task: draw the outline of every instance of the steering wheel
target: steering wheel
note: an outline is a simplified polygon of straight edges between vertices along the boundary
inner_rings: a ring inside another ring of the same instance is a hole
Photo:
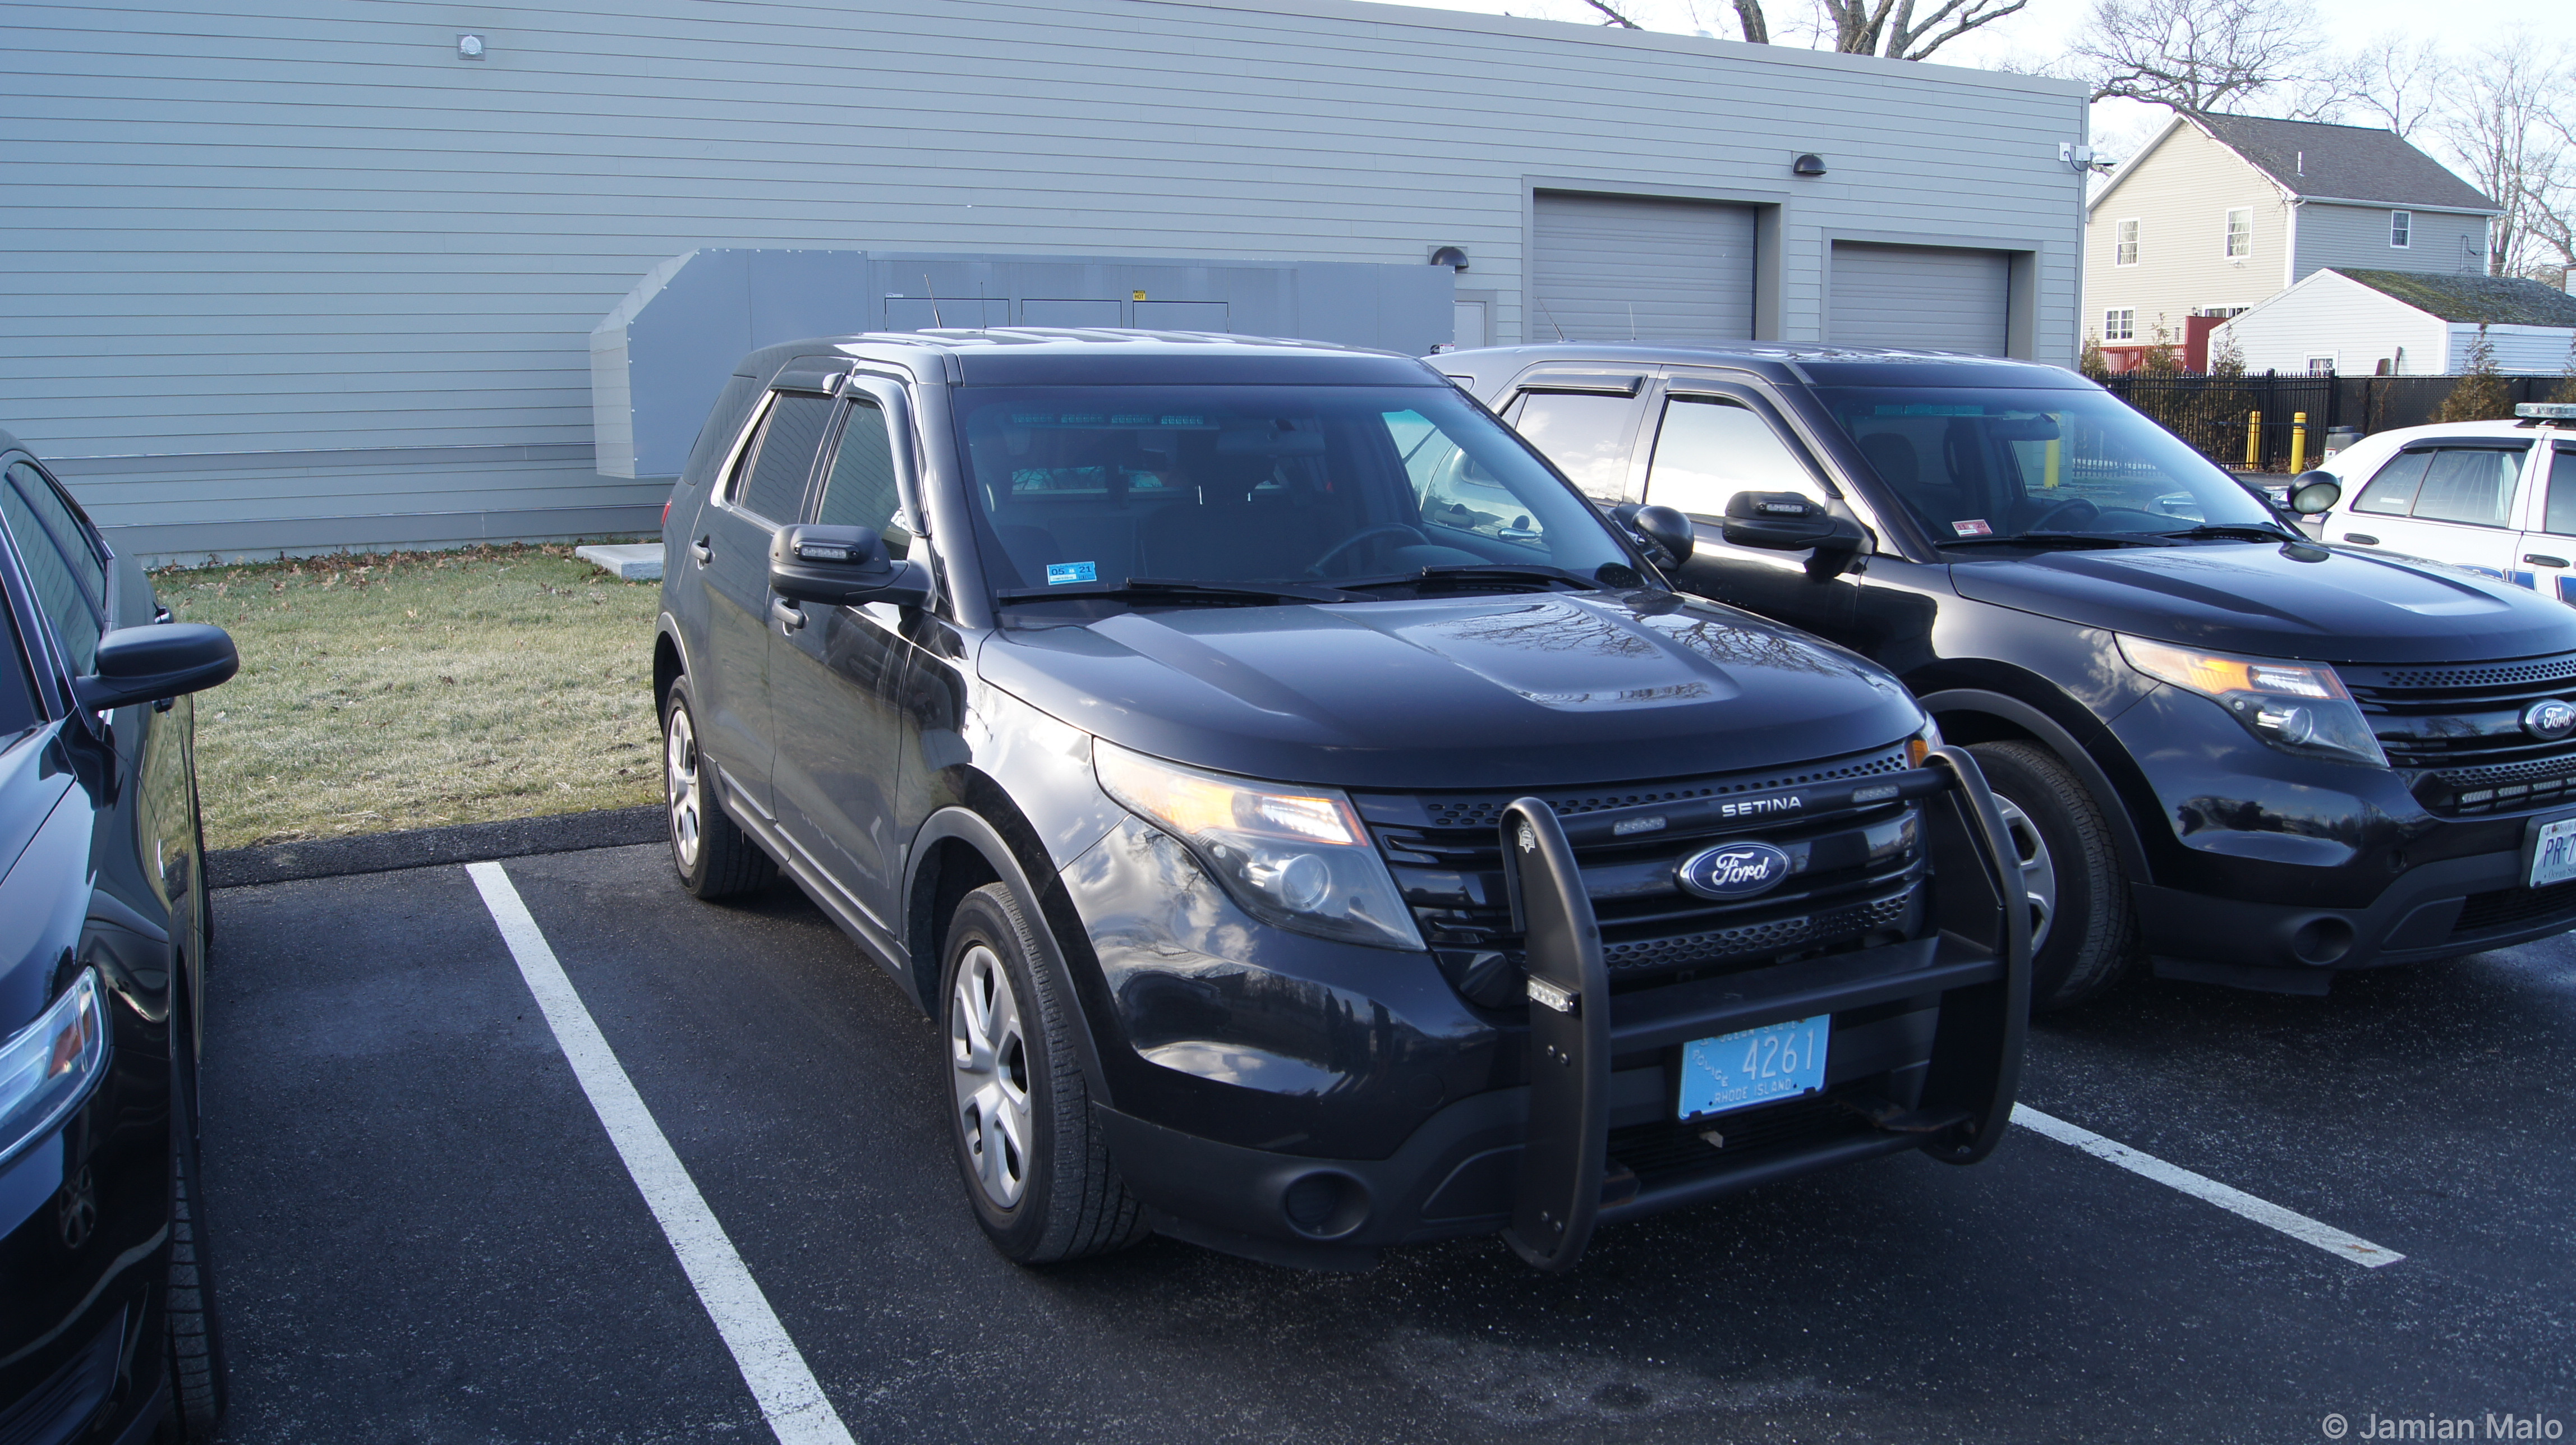
[[[2030,532],[2045,530],[2051,521],[2080,508],[2083,514],[2071,519],[2078,524],[2093,520],[2101,516],[2101,509],[2090,499],[2078,496],[2061,500],[2045,508],[2024,530]]]
[[[1328,575],[1328,567],[1346,554],[1375,539],[1395,535],[1402,535],[1417,544],[1427,544],[1429,539],[1417,529],[1407,524],[1385,524],[1366,529],[1347,538],[1331,547],[1305,569],[1309,577],[1323,577]]]

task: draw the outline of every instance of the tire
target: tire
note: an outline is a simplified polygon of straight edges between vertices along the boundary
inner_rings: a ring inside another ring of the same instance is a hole
[[[776,864],[722,808],[697,743],[698,733],[685,686],[675,684],[665,697],[662,721],[666,808],[673,863],[687,891],[699,899],[714,900],[764,889],[777,878]]]
[[[996,883],[967,894],[954,913],[942,975],[940,1020],[947,1042],[950,1132],[967,1197],[986,1235],[1004,1256],[1023,1265],[1047,1264],[1115,1251],[1139,1242],[1150,1231],[1142,1209],[1116,1174],[1093,1122],[1086,1087],[1073,1047],[1074,1013],[1039,958],[1031,926],[1004,885]]]
[[[2007,833],[2020,860],[2033,914],[2032,1006],[2034,1013],[2066,1009],[2099,996],[2131,974],[2139,957],[2138,927],[2128,879],[2101,809],[2080,779],[2050,750],[2035,743],[2012,741],[1970,745],[2005,818]]]
[[[193,1013],[174,1009],[170,1024],[172,1042],[170,1265],[164,1293],[164,1349],[172,1399],[171,1428],[178,1442],[212,1442],[227,1401],[226,1374],[200,1180],[194,1081],[194,1052],[187,1039]]]

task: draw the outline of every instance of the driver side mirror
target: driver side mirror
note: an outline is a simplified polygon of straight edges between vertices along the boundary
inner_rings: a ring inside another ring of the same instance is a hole
[[[2311,470],[2300,474],[2291,481],[2289,501],[2290,510],[2304,516],[2317,515],[2330,510],[2341,498],[2340,482],[2333,474],[2319,470]]]
[[[772,538],[769,563],[769,586],[778,595],[793,602],[840,606],[886,601],[900,606],[920,606],[931,592],[929,568],[917,561],[891,559],[876,528],[811,524],[783,527]]]
[[[1728,544],[1758,549],[1793,551],[1813,549],[1827,553],[1855,553],[1866,543],[1866,535],[1857,522],[1833,513],[1815,500],[1798,493],[1740,492],[1730,499],[1722,531]]]
[[[1630,534],[1646,543],[1650,552],[1661,551],[1658,560],[1662,565],[1677,568],[1688,562],[1695,549],[1696,534],[1687,516],[1673,508],[1657,505],[1624,504],[1611,510],[1611,516]]]
[[[211,625],[174,623],[120,628],[105,634],[98,643],[93,674],[74,679],[75,700],[86,710],[103,711],[209,689],[231,678],[240,668],[236,648],[225,629]]]

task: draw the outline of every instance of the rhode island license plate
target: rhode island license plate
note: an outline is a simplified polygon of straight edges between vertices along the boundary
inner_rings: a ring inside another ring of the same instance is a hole
[[[2528,885],[2535,888],[2576,878],[2576,816],[2540,822],[2534,842]]]
[[[1731,1111],[1816,1091],[1823,1086],[1831,1015],[1822,1015],[1689,1042],[1684,1048],[1677,1116],[1686,1119]]]

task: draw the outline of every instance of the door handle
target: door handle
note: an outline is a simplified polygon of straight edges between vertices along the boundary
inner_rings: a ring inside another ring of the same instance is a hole
[[[2531,565],[2555,568],[2567,568],[2571,563],[2565,558],[2544,554],[2525,554],[2522,560]]]
[[[712,559],[711,533],[696,540],[690,544],[690,552],[697,563],[702,566],[708,565]]]
[[[2348,542],[2368,546],[2374,546],[2379,545],[2379,540],[2376,536],[2354,533],[2346,533],[2343,539]]]
[[[802,629],[807,624],[807,618],[798,605],[781,598],[773,596],[770,603],[770,617],[786,632],[794,632]]]

